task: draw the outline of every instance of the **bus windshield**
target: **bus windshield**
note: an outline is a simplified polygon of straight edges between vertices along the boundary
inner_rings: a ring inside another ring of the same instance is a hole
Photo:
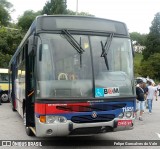
[[[54,98],[58,97],[69,98],[85,98],[96,97],[125,96],[132,96],[134,93],[132,86],[133,86],[133,75],[132,52],[130,39],[126,38],[114,37],[113,36],[107,53],[108,69],[106,66],[105,60],[102,56],[102,42],[104,45],[109,37],[103,36],[76,35],[72,35],[76,41],[84,50],[83,54],[80,54],[71,43],[70,44],[63,34],[50,34],[44,33],[39,35],[37,54],[38,55],[37,60],[37,98]],[[109,89],[112,89],[112,93],[109,93]]]

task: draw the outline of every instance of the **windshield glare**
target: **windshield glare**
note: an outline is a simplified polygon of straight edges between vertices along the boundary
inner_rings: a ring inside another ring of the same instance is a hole
[[[104,96],[104,91],[109,88],[113,88],[119,91],[119,94],[109,95],[110,96],[120,96],[133,95],[132,87],[131,83],[133,79],[132,72],[133,74],[132,57],[132,52],[130,43],[130,39],[123,38],[113,37],[107,56],[109,67],[109,71],[107,68],[103,57],[101,57],[102,52],[101,41],[105,43],[108,37],[100,36],[72,35],[75,40],[81,45],[84,50],[83,54],[78,53],[75,49],[66,39],[63,35],[57,34],[40,34],[40,38],[42,38],[38,40],[38,52],[37,54],[39,57],[41,52],[41,59],[37,58],[37,97],[46,98],[52,98],[61,97],[66,98],[91,97],[106,97],[106,95]],[[104,90],[102,95],[98,95],[97,92],[99,91],[103,92],[100,90]],[[41,44],[41,51],[39,54],[39,48]]]

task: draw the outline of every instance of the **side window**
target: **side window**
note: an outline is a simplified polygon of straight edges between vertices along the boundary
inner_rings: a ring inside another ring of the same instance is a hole
[[[54,76],[54,73],[52,69],[52,65],[55,63],[52,62],[52,58],[50,49],[48,44],[47,43],[43,43],[45,44],[42,44],[42,54],[41,52],[42,56],[42,61],[41,59],[40,64],[39,68],[40,66],[41,75],[41,79],[44,80],[53,80]]]
[[[23,100],[25,97],[25,68],[24,53],[24,49],[23,47],[17,57],[17,62],[16,60],[17,64],[17,68],[16,68],[17,70],[15,82],[15,95],[17,99],[19,99]]]

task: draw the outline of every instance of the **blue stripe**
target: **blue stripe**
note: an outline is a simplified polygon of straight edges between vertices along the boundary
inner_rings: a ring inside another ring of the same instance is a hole
[[[70,119],[74,116],[86,115],[90,115],[92,114],[92,110],[91,112],[71,112],[59,114],[53,114],[55,113],[51,114],[47,114],[49,115],[58,116],[63,116],[67,118],[67,120],[72,120]],[[116,118],[117,117],[118,117],[119,114],[123,112],[123,109],[121,108],[118,109],[106,111],[97,111],[95,110],[97,114],[97,115],[102,114],[114,114]],[[106,104],[110,105],[111,103],[112,105],[114,104],[118,105],[116,104],[120,104],[125,103],[126,105],[126,107],[133,107],[134,109],[134,103],[133,101],[131,102],[111,102]],[[93,103],[92,106],[93,104],[95,108],[96,106],[97,105],[103,104],[103,105],[107,103]],[[36,113],[35,112],[36,117],[40,118],[38,117],[42,116],[43,116],[43,115]]]

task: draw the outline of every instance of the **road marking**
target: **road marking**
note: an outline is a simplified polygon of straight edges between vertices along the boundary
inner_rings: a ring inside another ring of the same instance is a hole
[[[156,133],[158,136],[160,139],[160,134],[158,133]]]

